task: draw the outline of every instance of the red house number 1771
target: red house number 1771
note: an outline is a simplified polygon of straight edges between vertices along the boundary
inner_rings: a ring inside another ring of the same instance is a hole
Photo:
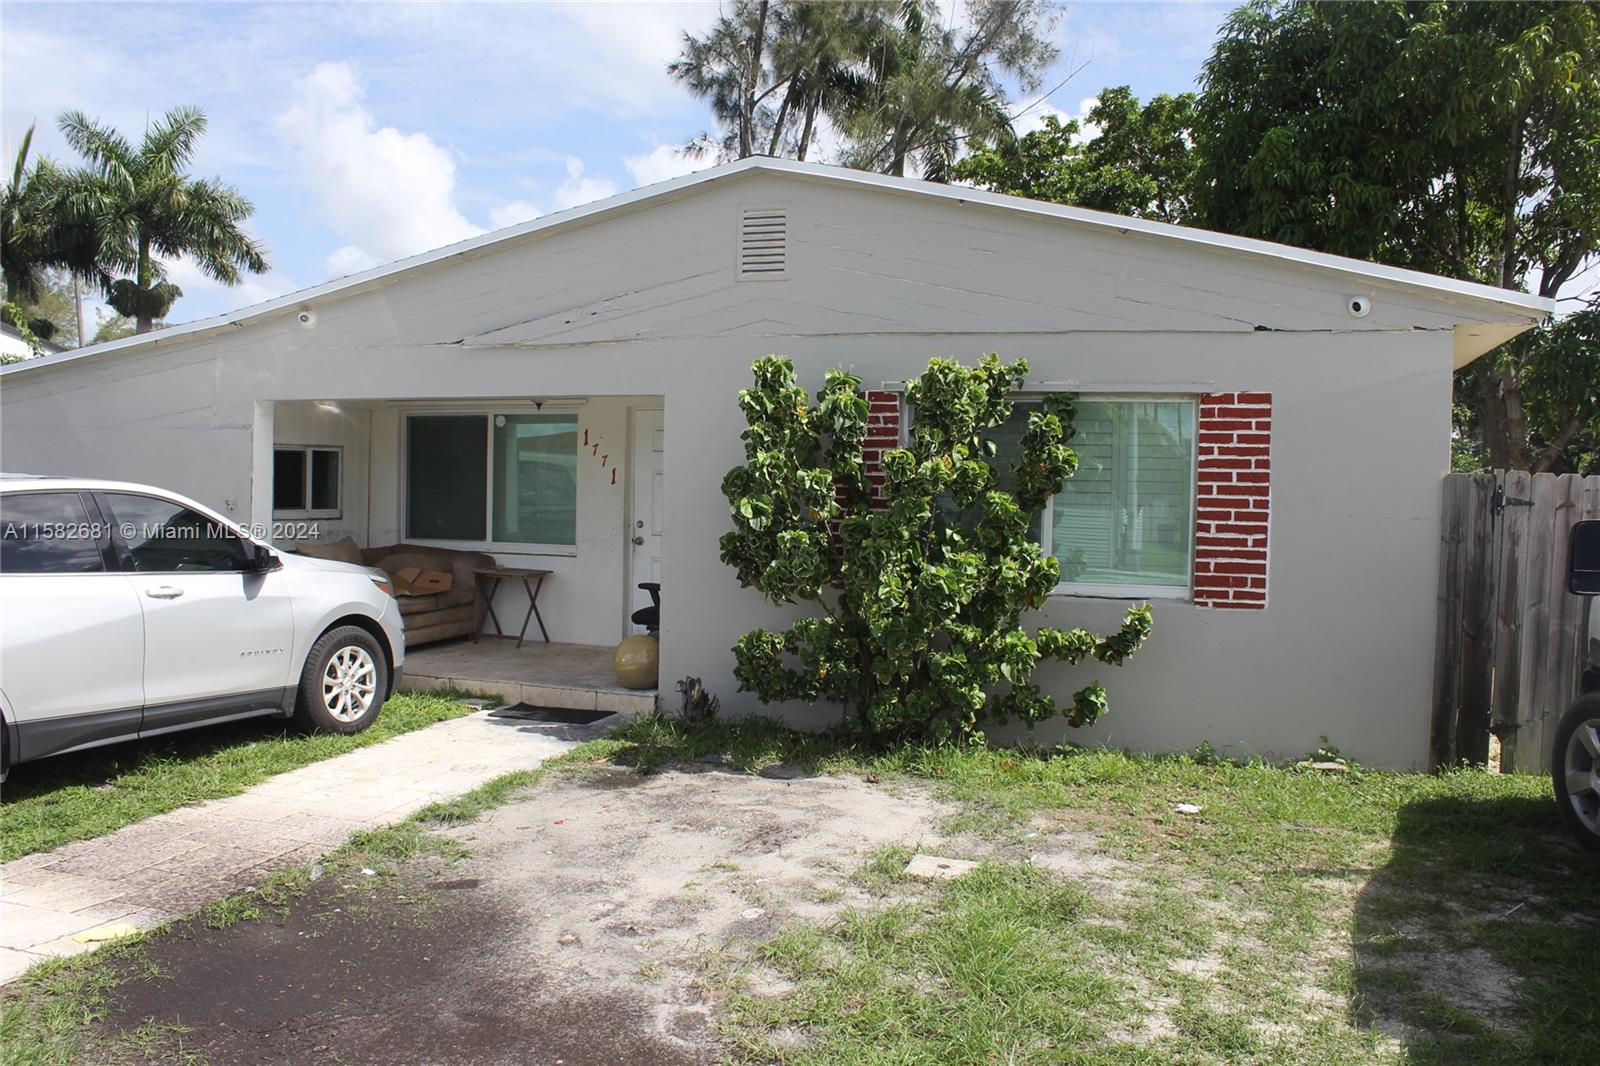
[[[586,428],[583,433],[583,446],[591,447],[591,455],[599,458],[602,469],[609,467],[609,454],[599,454],[600,441],[597,439],[591,443],[589,430]],[[612,485],[617,485],[617,468],[610,468]]]

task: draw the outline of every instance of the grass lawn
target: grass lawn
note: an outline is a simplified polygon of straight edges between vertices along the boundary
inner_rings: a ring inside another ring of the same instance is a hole
[[[1600,1016],[1593,961],[1600,956],[1600,861],[1563,838],[1545,780],[1464,770],[1436,776],[1351,770],[1341,773],[1085,750],[909,749],[877,754],[759,722],[717,725],[691,732],[652,718],[355,843],[342,861],[385,869],[456,844],[429,831],[429,823],[458,824],[538,783],[547,772],[617,765],[642,769],[714,756],[718,772],[790,764],[821,773],[856,773],[889,789],[930,789],[952,804],[942,831],[947,855],[981,859],[975,872],[947,883],[907,879],[905,848],[890,847],[863,860],[850,878],[867,900],[818,925],[796,920],[754,940],[708,945],[699,973],[727,1059],[745,1063],[819,1064],[1474,1063],[1592,1063]],[[94,1029],[117,983],[138,972],[139,953],[157,932],[95,955],[42,965],[0,996],[0,1064],[71,1062],[86,1038],[112,1041],[94,1061],[179,1061],[183,1034]],[[265,907],[293,905],[304,871],[253,895],[215,905],[197,919],[213,924],[251,919]],[[1178,803],[1199,805],[1199,814],[1177,814]]]
[[[74,841],[102,836],[131,823],[184,805],[236,794],[272,776],[461,715],[472,709],[450,695],[411,693],[389,699],[372,728],[355,735],[304,735],[291,730],[283,719],[255,719],[66,755],[16,766],[0,792],[0,862]]]
[[[960,806],[946,831],[990,852],[977,873],[935,886],[903,877],[904,852],[880,854],[856,875],[877,903],[824,927],[793,926],[722,972],[728,1009],[721,1029],[746,1061],[788,1063],[1593,1063],[1600,1024],[1600,857],[1579,852],[1562,834],[1546,779],[1463,770],[1435,776],[1364,771],[1338,773],[1071,749],[1029,752],[945,748],[867,754],[765,725],[720,726],[694,733],[646,720],[605,742],[611,759],[642,766],[718,753],[748,770],[783,761],[896,781],[929,781]],[[1029,859],[1062,834],[1080,846],[1082,863],[1052,870]],[[783,997],[748,993],[740,970],[752,965],[778,973],[793,989]],[[1199,815],[1176,814],[1179,802],[1199,805]]]

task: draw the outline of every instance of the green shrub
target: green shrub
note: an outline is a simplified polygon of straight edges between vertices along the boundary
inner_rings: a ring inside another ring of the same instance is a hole
[[[755,587],[773,604],[809,604],[819,610],[779,633],[759,628],[743,636],[734,650],[739,687],[766,701],[838,701],[849,728],[877,738],[951,740],[973,735],[985,721],[1034,723],[1061,713],[1072,726],[1089,725],[1107,711],[1107,696],[1098,681],[1078,690],[1063,708],[1031,679],[1041,658],[1076,663],[1086,657],[1119,665],[1141,645],[1152,625],[1149,604],[1130,608],[1119,632],[1104,637],[1083,629],[1023,629],[1022,614],[1040,607],[1059,580],[1060,567],[1029,534],[1031,524],[1075,470],[1073,396],[1049,395],[1029,419],[1003,489],[993,432],[1013,414],[1009,397],[1023,385],[1027,362],[1004,364],[992,353],[973,368],[938,358],[905,392],[912,420],[907,447],[885,452],[883,499],[876,508],[862,459],[869,412],[858,377],[830,369],[814,406],[796,381],[792,361],[772,355],[755,362],[755,387],[741,391],[746,462],[727,473],[723,485],[735,527],[721,538],[721,555],[745,587]]]

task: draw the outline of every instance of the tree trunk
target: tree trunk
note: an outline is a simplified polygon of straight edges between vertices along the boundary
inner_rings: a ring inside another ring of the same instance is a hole
[[[804,123],[797,151],[797,160],[805,161],[812,136],[814,132],[816,114],[819,106],[819,97],[813,95],[806,105]]]
[[[149,333],[153,327],[153,317],[150,312],[150,301],[149,296],[152,285],[152,267],[150,255],[150,242],[148,236],[140,234],[137,273],[138,305],[136,309],[136,334]]]
[[[768,146],[767,155],[775,157],[779,155],[780,143],[794,94],[792,90],[786,91],[778,112]]]
[[[1519,375],[1514,366],[1504,369],[1491,363],[1482,372],[1482,391],[1484,436],[1492,469],[1531,471],[1534,458],[1529,440]],[[1501,288],[1517,289],[1517,218],[1518,190],[1524,141],[1525,109],[1519,109],[1514,116],[1504,166],[1501,210],[1503,214],[1498,283]]]
[[[766,23],[768,12],[768,0],[761,0],[754,32],[750,42],[750,57],[744,80],[744,91],[739,120],[739,157],[745,158],[754,154],[754,114],[761,67]]]

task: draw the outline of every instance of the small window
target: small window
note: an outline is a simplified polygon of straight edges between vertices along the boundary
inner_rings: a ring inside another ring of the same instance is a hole
[[[1085,397],[1079,399],[1073,448],[1079,457],[1078,471],[1046,506],[1042,521],[1036,519],[1032,530],[1043,547],[1061,562],[1061,591],[1114,596],[1169,596],[1185,593],[1191,585],[1194,505],[1195,407],[1187,398]],[[1032,405],[1018,401],[1011,420],[991,434],[997,443],[1002,487],[1010,480],[1006,469],[1014,457]]]
[[[175,502],[154,497],[121,493],[109,493],[105,497],[114,512],[117,529],[127,545],[134,571],[149,573],[244,571],[247,555],[243,540],[223,523]]]
[[[406,419],[406,538],[498,545],[568,547],[576,544],[576,492],[578,421],[574,414],[512,413],[413,415]]]
[[[336,518],[341,514],[341,451],[336,447],[298,446],[280,446],[274,449],[273,510],[277,517],[303,517]]]
[[[95,524],[91,523],[81,498],[77,493],[15,493],[0,497],[0,574],[56,574],[101,572],[104,564]]]

